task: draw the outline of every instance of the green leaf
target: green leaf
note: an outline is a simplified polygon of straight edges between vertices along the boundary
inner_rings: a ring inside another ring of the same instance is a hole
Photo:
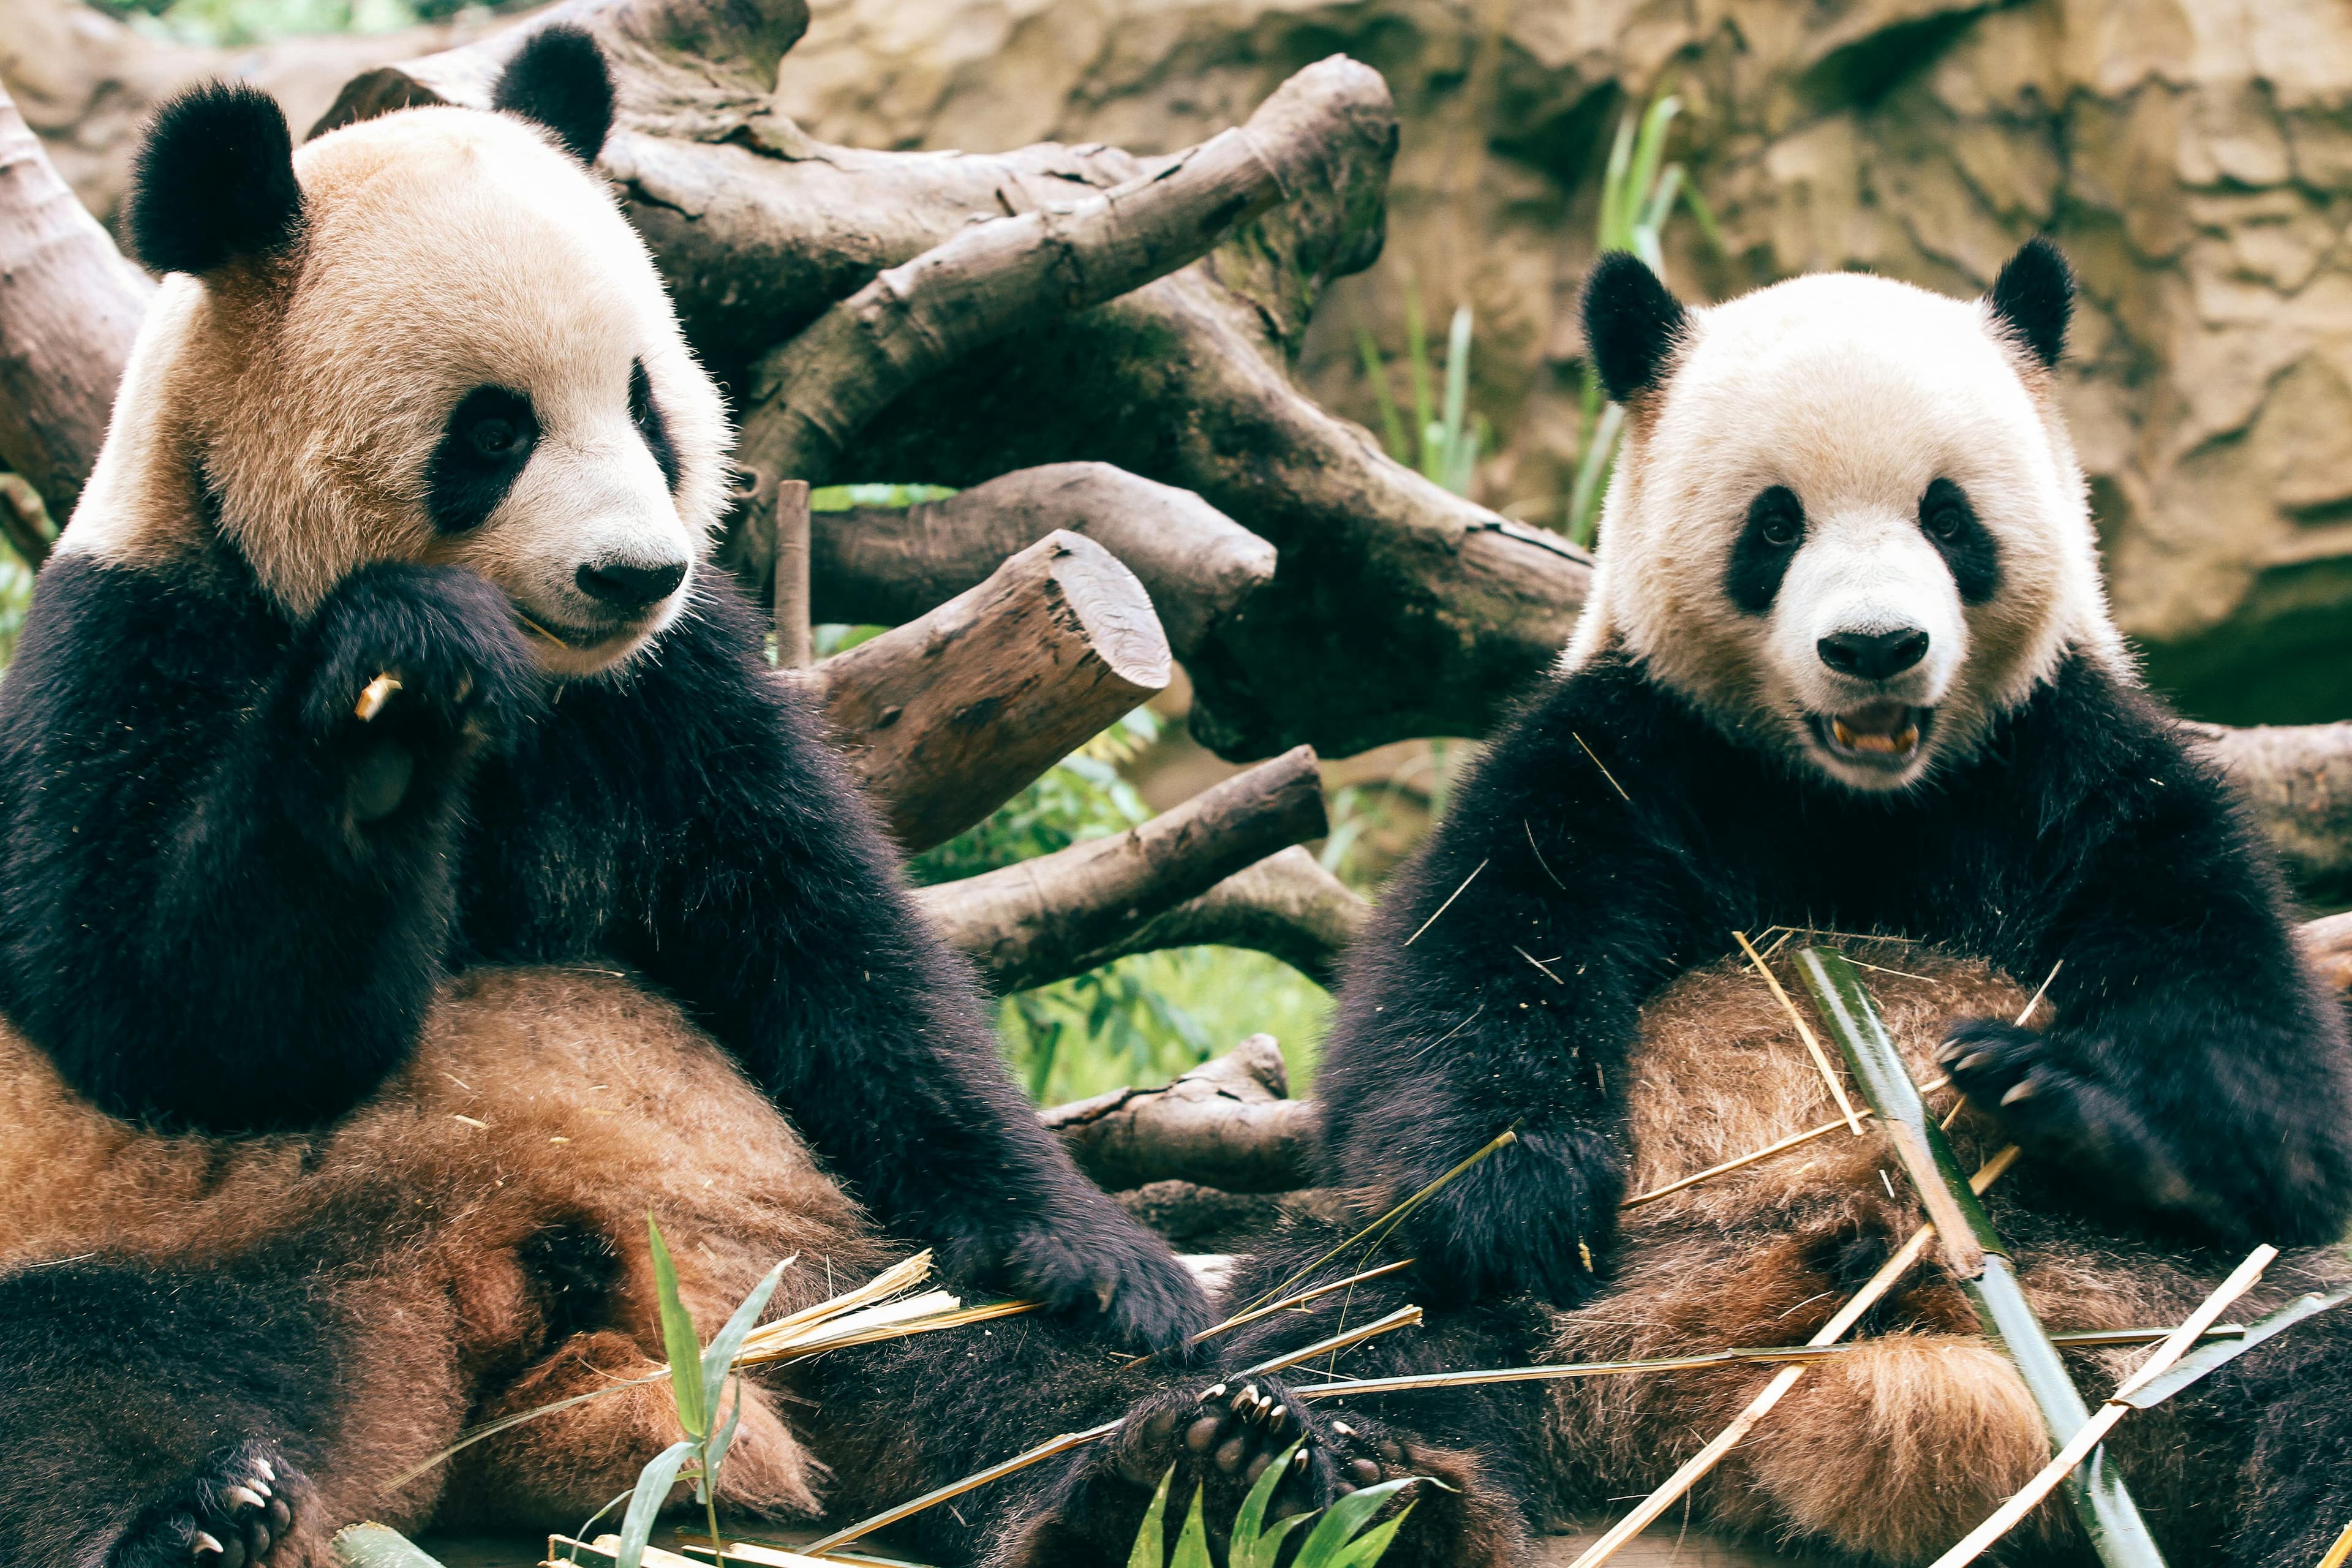
[[[642,1568],[643,1556],[658,1514],[677,1480],[678,1472],[685,1461],[696,1453],[698,1443],[683,1440],[664,1450],[645,1467],[634,1489],[620,1529],[615,1562],[617,1568]]]
[[[1372,1568],[1385,1553],[1394,1537],[1417,1503],[1409,1503],[1394,1518],[1375,1527],[1349,1546],[1341,1556],[1335,1560],[1333,1568]]]
[[[698,1440],[709,1433],[709,1414],[705,1385],[699,1375],[700,1346],[690,1315],[681,1302],[675,1263],[656,1222],[648,1213],[651,1258],[656,1283],[663,1336],[671,1371],[672,1396],[682,1427]]]
[[[700,1364],[706,1410],[714,1413],[719,1409],[730,1370],[747,1335],[756,1324],[785,1272],[796,1260],[797,1253],[779,1262],[743,1300],[702,1354]]]
[[[1207,1545],[1203,1509],[1204,1487],[1196,1487],[1183,1528],[1178,1541],[1171,1568],[1213,1568]]]
[[[1412,454],[1402,420],[1390,384],[1386,363],[1370,331],[1359,322],[1355,329],[1360,356],[1368,380],[1371,387],[1381,425],[1384,444],[1389,456],[1400,462],[1411,462]]]
[[[1328,1510],[1306,1542],[1291,1568],[1338,1568],[1345,1560],[1340,1554],[1356,1534],[1390,1499],[1405,1487],[1414,1484],[1416,1478],[1403,1478],[1397,1480],[1368,1487],[1339,1499]]]
[[[712,1437],[705,1450],[697,1486],[697,1501],[707,1503],[716,1484],[727,1453],[737,1435],[744,1403],[743,1384],[739,1377],[736,1381],[736,1399],[719,1432]]]
[[[1231,1543],[1231,1568],[1275,1568],[1272,1552],[1260,1552],[1260,1539],[1265,1512],[1305,1439],[1303,1436],[1268,1464],[1246,1494],[1235,1516]]]
[[[1164,1512],[1176,1466],[1171,1463],[1160,1483],[1133,1544],[1127,1568],[1162,1568],[1164,1557]]]

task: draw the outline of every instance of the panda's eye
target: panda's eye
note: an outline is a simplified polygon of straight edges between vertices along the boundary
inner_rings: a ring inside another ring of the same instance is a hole
[[[1784,510],[1774,510],[1760,520],[1759,533],[1764,542],[1776,548],[1785,548],[1797,542],[1802,529],[1798,519]]]
[[[1749,504],[1745,522],[1732,550],[1725,583],[1727,595],[1740,610],[1759,616],[1769,610],[1805,535],[1805,518],[1802,501],[1790,487],[1775,485],[1759,493]]]
[[[496,458],[509,455],[520,439],[520,433],[512,422],[499,417],[489,417],[478,422],[472,427],[469,434],[472,446],[482,456]]]
[[[1928,485],[1918,504],[1918,523],[1924,534],[1947,563],[1965,603],[1983,604],[2000,586],[1999,543],[1979,521],[1966,491],[1951,479],[1938,477]]]

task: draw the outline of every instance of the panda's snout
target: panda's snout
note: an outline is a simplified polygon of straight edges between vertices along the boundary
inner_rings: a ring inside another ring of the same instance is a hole
[[[1931,639],[1927,631],[1912,626],[1884,632],[1842,631],[1820,637],[1815,647],[1822,663],[1837,673],[1869,680],[1885,680],[1919,664],[1930,648]]]
[[[622,615],[635,615],[668,597],[687,577],[688,563],[685,559],[652,563],[616,559],[581,563],[574,575],[579,590],[604,607]]]

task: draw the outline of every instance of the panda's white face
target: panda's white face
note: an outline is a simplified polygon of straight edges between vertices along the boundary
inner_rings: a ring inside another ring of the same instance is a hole
[[[299,616],[359,564],[395,558],[468,566],[505,590],[551,672],[579,677],[614,668],[646,647],[679,612],[725,503],[726,416],[717,389],[691,357],[645,247],[591,172],[519,119],[461,110],[423,109],[360,123],[310,143],[294,156],[303,203],[300,242],[282,260],[196,278],[173,275],[127,384],[118,431],[136,418],[135,397],[196,457],[220,521],[269,593]],[[120,534],[139,508],[84,507]],[[79,548],[139,549],[140,539],[84,536]]]
[[[1878,278],[1834,273],[1800,279],[1681,318],[1659,384],[1635,394],[1629,440],[1604,510],[1596,584],[1570,659],[1621,647],[1740,741],[1785,753],[1855,790],[1902,790],[1978,748],[1993,719],[2021,703],[2071,647],[2121,662],[2120,646],[2105,613],[2079,470],[2051,403],[2047,374],[1979,301],[1954,301]]]

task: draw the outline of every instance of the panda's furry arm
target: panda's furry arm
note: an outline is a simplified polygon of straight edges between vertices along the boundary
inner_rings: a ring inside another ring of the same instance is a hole
[[[384,564],[354,573],[299,626],[276,611],[226,547],[161,564],[118,563],[65,551],[45,569],[0,700],[0,1005],[76,1089],[111,1112],[218,1132],[319,1124],[346,1111],[408,1052],[440,973],[452,905],[450,854],[467,767],[486,739],[531,703],[537,679],[501,595],[475,574],[450,569]],[[382,670],[399,670],[405,685],[372,723],[356,715],[358,696]]]
[[[1597,1260],[1614,1234],[1624,1174],[1618,1123],[1640,1005],[1677,970],[1721,946],[1705,944],[1704,892],[1674,847],[1682,836],[1671,798],[1625,796],[1619,781],[1642,777],[1657,705],[1613,664],[1556,682],[1496,737],[1475,774],[1456,789],[1443,828],[1419,858],[1399,872],[1354,949],[1317,1081],[1332,1183],[1370,1193],[1381,1208],[1409,1197],[1507,1129],[1518,1139],[1419,1208],[1408,1241],[1428,1290],[1471,1300],[1529,1291],[1568,1304],[1591,1293]]]
[[[706,585],[643,675],[630,708],[662,727],[647,736],[647,805],[675,827],[655,872],[637,963],[686,1003],[786,1109],[816,1150],[889,1227],[939,1245],[954,1273],[1103,1319],[1117,1338],[1158,1348],[1205,1326],[1206,1299],[1166,1247],[1079,1173],[1003,1066],[976,976],[926,925],[905,890],[898,860],[803,701],[777,680],[758,655],[760,626],[730,587]]]
[[[2177,727],[2138,691],[2076,661],[2021,728],[2007,772],[2057,850],[2040,884],[2012,887],[2000,930],[2009,937],[2008,967],[2024,979],[2051,973],[2046,1029],[1984,1019],[1958,1027],[1944,1052],[1957,1082],[2029,1150],[2103,1178],[2104,1193],[2194,1218],[2231,1240],[2316,1245],[2339,1239],[2352,1218],[2352,1068],[2341,1003],[2324,994],[2298,952],[2275,859],[2214,767],[2192,754]]]

